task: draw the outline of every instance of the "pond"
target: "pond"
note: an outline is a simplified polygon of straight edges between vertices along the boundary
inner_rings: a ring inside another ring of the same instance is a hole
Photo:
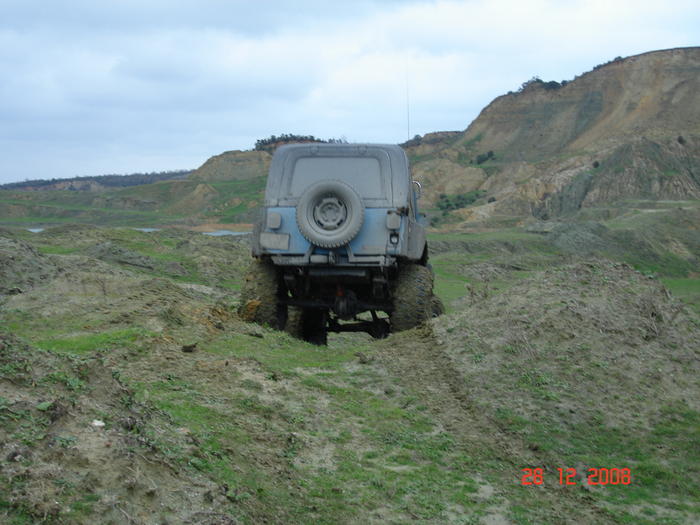
[[[224,229],[208,232],[201,232],[205,235],[214,236],[224,236],[231,235],[235,236],[248,234],[250,232],[242,232]],[[149,232],[161,231],[161,228],[146,228],[134,227],[133,230],[150,233]],[[44,228],[27,228],[27,230],[33,233],[39,233],[45,230]]]
[[[215,236],[238,235],[244,235],[250,232],[241,232],[223,229],[224,230],[218,230],[210,232],[204,232],[203,231],[204,235]]]

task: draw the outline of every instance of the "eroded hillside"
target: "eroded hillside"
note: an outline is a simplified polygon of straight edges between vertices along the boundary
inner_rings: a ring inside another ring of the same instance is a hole
[[[583,208],[605,207],[630,199],[659,199],[684,200],[700,198],[700,47],[653,52],[613,61],[566,83],[534,81],[526,82],[520,91],[496,98],[463,133],[433,134],[407,143],[417,177],[425,183],[428,202],[436,202],[440,193],[464,193],[483,189],[483,198],[474,206],[459,210],[456,214],[462,221],[479,222],[506,217],[525,219],[529,217],[547,218],[576,213]]]

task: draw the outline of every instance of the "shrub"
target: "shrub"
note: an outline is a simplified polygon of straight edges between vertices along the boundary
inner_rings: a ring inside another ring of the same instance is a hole
[[[547,90],[555,90],[561,88],[562,86],[563,85],[556,81],[549,81],[544,83],[544,88]]]
[[[490,149],[487,153],[478,155],[475,160],[478,165],[495,158],[494,152]]]
[[[279,136],[273,135],[264,139],[258,139],[255,144],[255,150],[262,151],[271,151],[281,144],[290,143],[316,142],[321,143],[341,144],[349,142],[344,137],[338,138],[333,138],[325,140],[317,138],[312,135],[306,135],[286,134],[286,133]]]
[[[449,211],[467,207],[485,194],[486,190],[475,190],[467,193],[448,196],[444,194],[440,195],[436,204],[445,216]]]

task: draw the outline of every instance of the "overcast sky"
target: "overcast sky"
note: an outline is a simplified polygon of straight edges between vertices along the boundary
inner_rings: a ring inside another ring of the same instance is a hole
[[[283,133],[312,134],[320,138],[344,137],[353,142],[401,142],[414,135],[437,130],[463,130],[491,100],[536,75],[545,80],[567,80],[611,59],[659,49],[700,45],[700,4],[695,0],[654,1],[630,0],[575,1],[481,0],[455,1],[348,0],[341,2],[309,0],[0,0],[0,183],[29,179],[196,168],[211,156],[227,150],[252,148],[256,139]],[[410,128],[407,124],[407,91],[410,104]]]

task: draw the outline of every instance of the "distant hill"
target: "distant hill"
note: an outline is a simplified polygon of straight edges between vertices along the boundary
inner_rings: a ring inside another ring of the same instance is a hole
[[[58,179],[41,179],[10,183],[0,185],[0,190],[41,191],[67,190],[72,191],[101,191],[107,188],[115,188],[148,184],[164,180],[181,179],[186,178],[193,170],[177,170],[160,172],[125,174],[126,175],[114,174],[91,176],[86,176]]]

